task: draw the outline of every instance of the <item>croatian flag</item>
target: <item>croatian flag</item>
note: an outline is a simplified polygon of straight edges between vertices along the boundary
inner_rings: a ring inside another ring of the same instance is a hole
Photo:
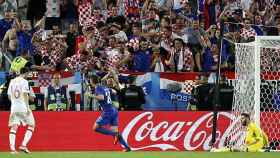
[[[168,104],[167,109],[163,109],[166,110],[178,110],[182,111],[187,110],[189,104],[192,98],[192,91],[195,87],[195,81],[198,77],[197,73],[188,73],[187,75],[183,73],[176,73],[172,74],[168,73],[161,73],[160,76],[160,100],[161,100],[160,104]]]
[[[54,72],[39,73],[33,72],[32,75],[31,80],[29,81],[34,92],[35,93],[44,93],[44,89],[51,85],[53,81],[52,79],[53,73]],[[65,86],[71,91],[73,91],[81,93],[79,87],[75,86],[76,84],[80,83],[79,73],[73,74],[75,73],[67,72],[62,72],[60,73],[61,77],[60,82],[63,86]]]

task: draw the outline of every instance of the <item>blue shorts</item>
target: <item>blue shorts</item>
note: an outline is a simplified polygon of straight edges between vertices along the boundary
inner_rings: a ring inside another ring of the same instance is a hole
[[[96,124],[98,124],[100,126],[104,126],[108,125],[113,126],[118,126],[118,112],[113,112],[115,113],[102,113],[102,115],[96,120]]]

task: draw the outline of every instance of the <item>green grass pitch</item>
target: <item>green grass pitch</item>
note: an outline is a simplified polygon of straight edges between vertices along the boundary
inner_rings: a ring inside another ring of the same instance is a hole
[[[28,154],[20,153],[16,155],[11,155],[10,153],[6,152],[0,152],[0,158],[280,158],[280,153],[275,152],[273,153],[221,153],[199,152],[131,152],[127,153],[121,152],[35,152],[31,154]]]

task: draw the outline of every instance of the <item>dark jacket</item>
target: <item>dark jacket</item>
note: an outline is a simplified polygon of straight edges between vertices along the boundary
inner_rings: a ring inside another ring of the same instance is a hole
[[[141,106],[144,104],[145,104],[145,95],[143,90],[142,87],[134,85],[130,85],[130,86],[121,90],[119,98],[119,103],[120,101],[121,106],[125,108],[125,110],[142,110]]]

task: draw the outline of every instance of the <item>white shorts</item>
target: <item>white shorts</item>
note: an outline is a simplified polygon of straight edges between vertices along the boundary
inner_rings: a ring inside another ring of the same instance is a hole
[[[22,124],[24,126],[28,125],[31,126],[35,127],[35,122],[32,112],[30,112],[27,116],[27,113],[23,112],[15,112],[10,114],[8,126],[10,127],[14,125],[18,125],[18,126]]]

